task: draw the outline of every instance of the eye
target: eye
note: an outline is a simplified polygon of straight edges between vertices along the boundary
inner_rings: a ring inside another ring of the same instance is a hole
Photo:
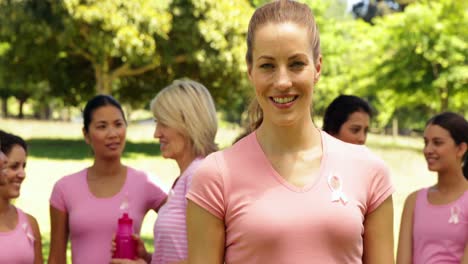
[[[300,61],[295,61],[291,63],[290,66],[291,68],[296,69],[302,69],[306,64],[304,62]]]
[[[259,66],[261,69],[266,69],[264,70],[269,69],[273,69],[274,67],[275,66],[271,63],[264,63]]]

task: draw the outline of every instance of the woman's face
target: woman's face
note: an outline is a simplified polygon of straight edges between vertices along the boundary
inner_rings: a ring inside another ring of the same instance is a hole
[[[183,134],[179,132],[174,128],[168,126],[159,122],[156,125],[154,134],[154,138],[158,139],[160,145],[161,155],[165,158],[177,160],[182,160],[184,156],[192,151],[189,143],[187,138],[183,136]]]
[[[0,150],[0,185],[1,185],[5,183],[5,171],[7,164],[8,160],[5,154]]]
[[[348,119],[343,123],[335,137],[345,142],[361,145],[365,144],[369,127],[370,120],[370,116],[366,112],[360,111],[356,111],[349,115]]]
[[[308,32],[305,27],[300,26],[294,23],[269,23],[258,28],[255,34],[252,52],[252,61],[248,69],[249,78],[255,88],[256,96],[264,114],[264,122],[270,122],[280,126],[287,126],[310,117],[310,112],[315,82],[317,81],[320,74],[321,58],[317,58],[319,63],[315,64]]]
[[[4,177],[6,184],[0,187],[1,193],[9,199],[13,199],[19,197],[21,185],[25,177],[26,158],[27,156],[26,151],[19,145],[14,145],[8,155],[8,161],[5,167],[4,173]]]
[[[126,124],[124,119],[120,110],[114,106],[108,105],[98,108],[93,112],[91,122],[90,121],[88,132],[84,132],[86,142],[91,146],[96,157],[109,158],[113,158],[120,157],[125,147],[126,131]]]
[[[424,147],[423,151],[427,164],[429,170],[438,172],[449,171],[457,168],[461,168],[461,160],[467,148],[466,143],[462,143],[457,145],[451,136],[449,131],[438,125],[431,124],[426,127],[424,133]]]

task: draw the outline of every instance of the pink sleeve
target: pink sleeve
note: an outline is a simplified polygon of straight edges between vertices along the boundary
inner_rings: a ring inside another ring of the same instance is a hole
[[[57,209],[64,212],[67,212],[66,203],[64,195],[63,186],[63,179],[62,179],[55,183],[53,190],[51,194],[50,201],[51,206],[52,206]]]
[[[369,187],[368,193],[369,193],[367,204],[367,214],[373,211],[381,205],[387,198],[391,196],[395,189],[391,181],[389,170],[383,161],[379,160],[376,163],[376,167],[374,170]]]
[[[198,168],[193,177],[191,183],[188,193],[186,197],[218,218],[224,219],[225,212],[224,189],[224,185],[220,169],[219,169],[216,157],[220,153],[215,153],[208,156],[201,164]]]
[[[148,207],[156,211],[156,209],[160,208],[162,204],[167,197],[167,194],[155,183],[145,174],[145,178],[146,182],[145,185],[147,197],[145,198],[147,199],[146,203]]]

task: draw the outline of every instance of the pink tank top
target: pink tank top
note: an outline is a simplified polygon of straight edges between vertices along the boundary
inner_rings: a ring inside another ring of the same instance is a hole
[[[18,216],[18,222],[16,226],[13,230],[5,232],[0,232],[0,263],[28,264],[34,263],[34,236],[27,217],[19,208],[16,208]]]
[[[428,187],[418,191],[416,201],[414,212],[413,227],[413,264],[421,264],[442,263],[446,264],[459,263],[463,255],[465,245],[468,240],[468,191],[455,201],[444,205],[434,205],[429,203],[427,199]]]

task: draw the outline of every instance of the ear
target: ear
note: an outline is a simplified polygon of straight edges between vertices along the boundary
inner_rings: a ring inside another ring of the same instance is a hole
[[[89,135],[87,131],[86,131],[84,127],[83,126],[82,131],[86,144],[87,143],[89,146],[90,142]]]
[[[466,153],[468,149],[468,145],[467,142],[463,142],[458,145],[458,146],[457,156],[461,157],[462,159],[465,153]]]
[[[320,54],[316,61],[314,66],[316,71],[315,74],[314,79],[314,83],[317,83],[321,74],[322,64],[322,55]]]

